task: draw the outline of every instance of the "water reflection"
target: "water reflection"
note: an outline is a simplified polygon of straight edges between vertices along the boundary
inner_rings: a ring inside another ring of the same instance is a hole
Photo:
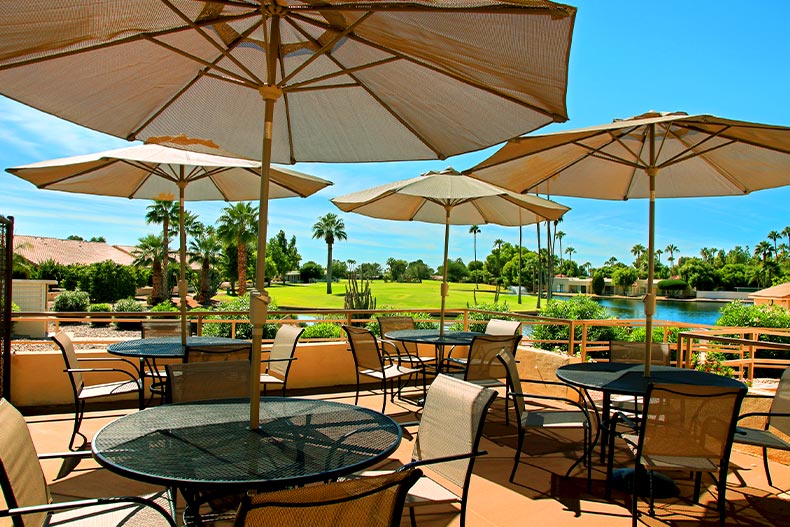
[[[658,300],[654,319],[714,325],[720,316],[720,310],[727,303],[717,302]],[[614,316],[621,319],[635,319],[644,318],[643,304],[640,299],[612,298],[594,299],[605,308]],[[554,296],[554,298],[567,301],[569,297]]]

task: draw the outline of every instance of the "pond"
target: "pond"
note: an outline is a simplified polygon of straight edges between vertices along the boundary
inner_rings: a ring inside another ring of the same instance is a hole
[[[658,300],[654,319],[691,323],[707,324],[714,325],[720,316],[720,310],[727,303],[718,302]],[[639,319],[644,318],[643,304],[639,298],[597,298],[596,301],[603,306],[614,316],[621,319]],[[555,296],[555,299],[566,300],[571,297]]]

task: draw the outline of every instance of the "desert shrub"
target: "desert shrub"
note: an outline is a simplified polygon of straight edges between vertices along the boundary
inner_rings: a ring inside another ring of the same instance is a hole
[[[339,338],[341,335],[341,329],[339,324],[326,322],[319,322],[306,327],[300,338],[306,339],[307,338]]]
[[[238,297],[217,307],[214,312],[241,311],[247,315],[222,314],[212,315],[205,317],[206,320],[230,320],[242,318],[246,318],[250,310],[250,302],[249,293],[244,296]],[[204,324],[202,334],[207,336],[224,337],[230,338],[232,331],[232,323],[209,323]],[[252,325],[249,323],[238,323],[236,326],[236,338],[243,339],[252,339]],[[276,334],[278,328],[278,324],[264,324],[263,333],[263,339],[273,339]],[[269,311],[267,318],[272,319],[283,318],[271,312],[277,309],[276,304],[273,300],[269,306]]]
[[[492,318],[507,320],[515,320],[514,318],[503,315],[487,313],[468,312],[469,326],[469,331],[484,332],[488,321]],[[474,309],[484,311],[492,311],[500,313],[506,313],[511,311],[506,301],[499,303],[485,303],[468,306],[469,309]],[[455,331],[463,331],[463,315],[459,315],[454,323],[450,326],[450,330]]]
[[[97,303],[95,304],[91,304],[88,309],[89,312],[112,312],[112,306],[107,303]],[[98,321],[92,321],[90,324],[91,327],[105,327],[109,325],[109,318],[102,317],[95,319]]]
[[[596,319],[600,320],[613,318],[607,309],[588,297],[577,294],[566,301],[560,300],[550,300],[541,312],[541,316],[571,320]],[[531,336],[536,340],[569,340],[569,324],[535,324]],[[588,328],[588,340],[597,341],[605,341],[614,340],[617,336],[615,328],[598,326]],[[536,342],[534,346],[545,349],[568,352],[568,345],[548,342],[544,343]],[[575,340],[582,340],[582,327],[575,327]]]
[[[87,311],[90,303],[90,298],[88,293],[84,291],[78,290],[76,291],[65,291],[61,293],[54,299],[53,306],[53,311],[60,312],[82,312]]]
[[[143,312],[144,310],[142,305],[132,297],[128,297],[120,300],[115,304],[114,309],[115,312]],[[136,330],[141,329],[141,322],[116,322],[115,325],[116,329],[123,330]]]

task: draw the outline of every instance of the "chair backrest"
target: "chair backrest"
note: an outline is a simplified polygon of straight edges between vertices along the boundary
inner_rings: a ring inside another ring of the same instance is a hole
[[[385,334],[392,331],[403,330],[412,330],[416,327],[414,319],[409,316],[379,316],[378,320],[381,338],[385,338]],[[396,345],[400,353],[406,353],[417,356],[417,344],[412,342],[396,341]]]
[[[522,335],[478,335],[472,340],[466,365],[464,379],[469,381],[480,380],[499,379],[507,377],[507,373],[501,362],[497,358],[498,353],[503,350],[515,356],[517,347]]]
[[[248,361],[251,359],[252,343],[244,341],[239,341],[238,343],[217,345],[187,345],[185,351],[184,362],[234,361],[244,360]]]
[[[418,468],[378,476],[358,478],[340,482],[297,488],[243,497],[234,523],[235,527],[252,527],[276,525],[280,527],[311,527],[315,526],[352,527],[364,526],[375,527],[394,527],[400,525],[404,504],[409,489],[423,474]]]
[[[79,369],[79,362],[75,351],[73,342],[69,334],[65,331],[61,331],[52,337],[60,349],[63,357],[66,369]],[[84,379],[82,373],[78,371],[70,371],[68,373],[75,395],[79,395],[84,387]]]
[[[141,322],[142,329],[141,334],[142,338],[181,336],[181,321],[177,319],[160,319],[158,320],[145,320]],[[191,325],[189,321],[187,321],[187,334],[191,334]]]
[[[249,360],[236,360],[234,361],[216,361],[168,364],[164,366],[167,372],[166,383],[166,401],[171,403],[228,398],[249,398],[249,386],[251,366]]]
[[[639,443],[639,452],[644,456],[702,457],[720,460],[721,465],[728,461],[733,439],[735,425],[746,388],[733,388],[678,384],[656,384],[649,385],[645,400]]]
[[[770,413],[785,414],[785,416],[773,416],[769,417],[769,424],[786,435],[790,435],[790,417],[786,417],[790,414],[790,366],[784,370],[780,379],[777,390],[771,405]]]
[[[296,346],[299,338],[303,332],[305,328],[292,324],[284,324],[278,329],[268,357],[274,361],[268,363],[267,373],[277,378],[284,379],[287,377],[291,364],[291,360],[283,360],[292,358],[295,352]]]
[[[370,369],[378,371],[383,371],[383,363],[376,338],[369,330],[357,327],[344,325],[343,329],[346,333],[357,369]]]
[[[27,424],[18,410],[5,399],[0,399],[0,483],[6,505],[10,508],[45,504],[51,501],[49,492]],[[44,525],[47,513],[25,515],[24,522],[17,519],[13,525],[40,526]]]
[[[513,354],[505,352],[500,352],[497,357],[506,369],[507,377],[507,384],[512,393],[516,414],[517,422],[521,422],[522,414],[525,409],[525,399],[523,395],[521,381],[516,360]]]
[[[462,454],[477,452],[487,411],[497,396],[496,391],[440,373],[431,385],[426,397],[419,429],[412,453],[412,461],[416,461]],[[455,461],[422,466],[426,472],[435,472],[453,484],[465,490],[468,486],[474,463],[474,457]]]
[[[521,323],[518,321],[514,321],[498,319],[490,319],[487,324],[485,330],[485,334],[490,335],[516,335],[520,334]]]
[[[645,342],[610,341],[610,362],[638,364],[643,364],[645,355]],[[655,342],[651,344],[651,364],[656,365],[670,365],[670,352],[668,343],[657,343]]]

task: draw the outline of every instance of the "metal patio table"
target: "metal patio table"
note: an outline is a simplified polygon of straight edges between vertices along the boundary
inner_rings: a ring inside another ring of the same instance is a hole
[[[386,459],[398,446],[402,438],[400,426],[388,416],[359,406],[329,401],[296,398],[262,397],[260,407],[260,429],[249,430],[249,399],[241,399],[197,402],[158,406],[124,416],[104,426],[92,439],[92,452],[99,464],[125,477],[181,490],[186,500],[185,516],[200,521],[199,507],[214,495],[219,496],[248,491],[266,491],[330,480],[358,471]]]
[[[562,366],[556,370],[556,375],[560,380],[587,390],[601,391],[603,395],[601,438],[601,462],[605,462],[609,416],[611,408],[611,395],[645,396],[649,383],[666,383],[721,387],[739,388],[743,386],[741,382],[734,379],[698,370],[657,365],[651,366],[649,378],[644,376],[644,365],[640,364],[608,362],[586,362]],[[607,498],[609,493],[609,474],[607,474]]]
[[[387,332],[383,338],[396,341],[409,342],[419,344],[431,344],[435,346],[436,360],[436,372],[439,373],[444,359],[444,350],[445,346],[469,346],[475,336],[483,335],[483,333],[467,331],[445,331],[441,336],[438,329],[407,329]]]

